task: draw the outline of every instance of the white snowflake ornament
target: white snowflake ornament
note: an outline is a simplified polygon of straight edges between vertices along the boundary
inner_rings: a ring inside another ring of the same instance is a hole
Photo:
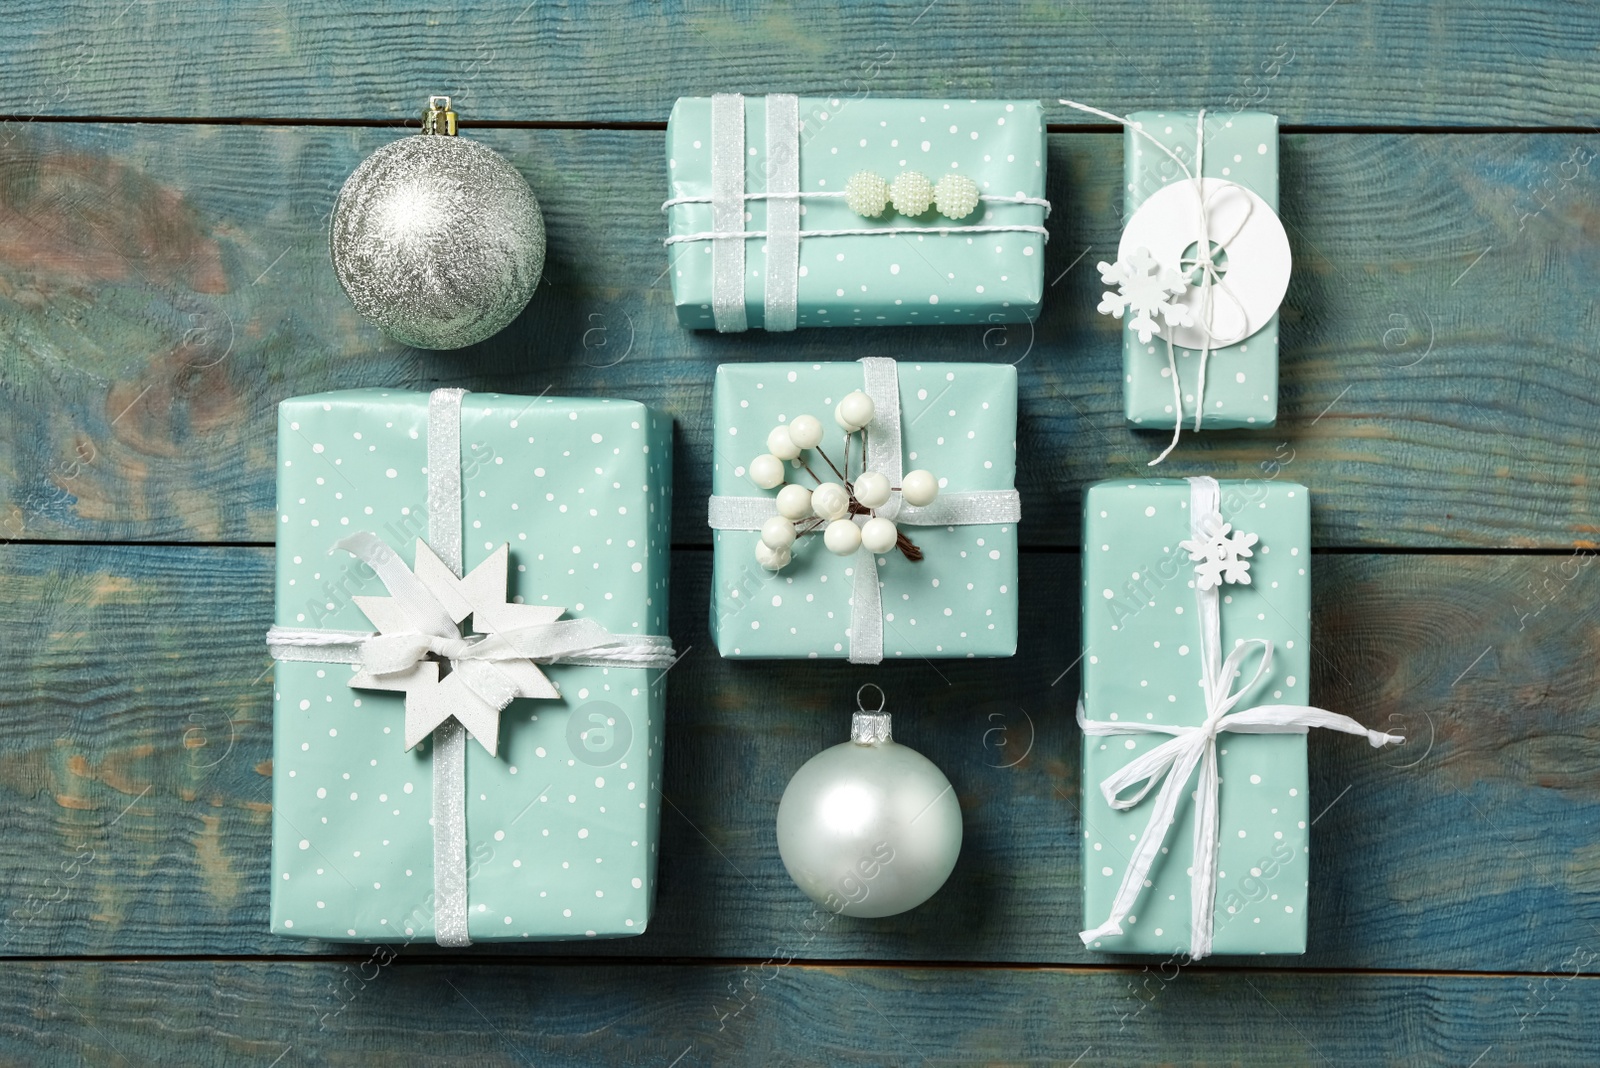
[[[1183,294],[1188,287],[1185,278],[1178,270],[1161,265],[1145,247],[1134,249],[1127,261],[1101,262],[1097,265],[1104,284],[1117,287],[1117,291],[1105,291],[1096,310],[1121,319],[1126,311],[1133,311],[1128,323],[1139,335],[1141,343],[1146,343],[1161,330],[1155,318],[1159,314],[1168,326],[1192,326],[1192,315],[1188,307],[1168,299]]]
[[[1215,517],[1208,523],[1203,524],[1205,537],[1181,541],[1179,546],[1187,551],[1191,561],[1196,561],[1196,585],[1203,591],[1226,584],[1246,585],[1251,583],[1249,557],[1254,556],[1252,548],[1259,540],[1255,533],[1235,532],[1231,524],[1221,523],[1219,518]]]

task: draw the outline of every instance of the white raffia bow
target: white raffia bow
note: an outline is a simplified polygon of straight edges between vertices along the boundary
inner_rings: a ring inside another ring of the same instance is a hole
[[[905,503],[896,488],[885,506],[875,510],[877,515],[892,519],[900,526],[953,526],[1020,522],[1020,496],[1016,490],[990,490],[943,493],[931,504],[920,508]],[[884,474],[894,488],[900,484],[903,471],[898,374],[895,359],[866,356],[859,361],[863,365],[864,390],[874,403],[875,414],[869,428],[865,463],[866,469]],[[853,663],[879,664],[883,658],[883,614],[877,555],[864,547],[854,555],[848,659]],[[708,525],[715,530],[759,531],[764,521],[778,514],[775,497],[713,495],[708,502]]]
[[[1105,936],[1123,934],[1122,922],[1135,905],[1175,816],[1192,772],[1200,768],[1194,794],[1198,808],[1194,822],[1191,879],[1191,960],[1211,954],[1217,881],[1219,780],[1216,738],[1223,732],[1266,734],[1306,733],[1310,728],[1325,728],[1365,737],[1373,748],[1404,742],[1402,736],[1369,730],[1349,717],[1312,706],[1283,704],[1257,705],[1233,711],[1271,671],[1273,643],[1265,639],[1242,640],[1224,659],[1221,655],[1220,591],[1218,587],[1195,588],[1200,617],[1202,683],[1207,712],[1205,722],[1195,727],[1132,721],[1089,720],[1080,698],[1076,720],[1086,736],[1144,733],[1167,734],[1173,738],[1142,754],[1100,783],[1101,792],[1109,806],[1122,812],[1138,806],[1159,783],[1160,790],[1105,923],[1079,933],[1086,946]],[[1191,526],[1197,539],[1208,524],[1220,524],[1218,482],[1206,476],[1191,478]],[[1259,646],[1261,658],[1251,679],[1236,686],[1247,658]],[[1143,783],[1132,797],[1121,798],[1122,791]]]

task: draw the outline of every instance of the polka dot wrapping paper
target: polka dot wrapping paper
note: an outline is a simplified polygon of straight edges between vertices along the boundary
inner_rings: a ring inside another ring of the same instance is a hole
[[[1264,327],[1239,342],[1212,349],[1207,365],[1203,429],[1271,427],[1276,419],[1278,395],[1278,314],[1274,314]],[[1278,121],[1276,115],[1247,111],[1207,111],[1203,177],[1238,183],[1255,193],[1273,210],[1278,211]],[[1156,336],[1142,343],[1127,317],[1122,322],[1125,417],[1130,424],[1171,433],[1174,421],[1174,397],[1165,343]],[[1125,222],[1149,197],[1172,183],[1187,180],[1176,163],[1133,129],[1124,130],[1124,218]],[[1195,156],[1197,111],[1136,112],[1127,117],[1193,167]],[[1187,427],[1192,427],[1199,379],[1200,351],[1179,346],[1175,353]]]
[[[911,218],[889,210],[875,219],[853,213],[844,199],[801,198],[800,231],[949,226],[949,234],[821,236],[799,240],[797,326],[905,325],[1029,321],[1037,317],[1043,290],[1044,234],[1027,231],[962,233],[978,225],[1044,227],[1046,212],[1040,204],[982,202],[971,215],[954,222],[932,209]],[[935,182],[951,172],[973,178],[981,196],[1045,197],[1045,127],[1039,101],[885,99],[867,96],[803,97],[799,98],[799,192],[842,194],[853,175],[868,170],[890,181],[911,170]],[[712,98],[679,98],[671,113],[667,135],[669,198],[712,195]],[[713,329],[712,241],[668,245],[671,283],[680,323],[690,328]],[[753,96],[744,99],[745,193],[767,190],[766,98]],[[745,239],[745,307],[750,327],[764,326],[766,242],[760,238]],[[685,203],[667,209],[669,234],[678,236],[715,231],[711,203]],[[766,231],[771,201],[746,200],[745,230]]]
[[[562,692],[560,700],[515,700],[501,712],[498,757],[470,739],[466,748],[468,928],[472,941],[628,936],[645,931],[654,889],[665,687],[660,670],[559,665],[543,669]],[[461,462],[465,566],[470,571],[504,543],[510,543],[509,595],[514,601],[566,608],[565,618],[591,618],[618,634],[666,635],[672,421],[636,402],[468,394],[462,403]],[[336,941],[433,941],[432,738],[404,750],[404,694],[348,687],[352,665],[279,661],[274,672],[272,931],[280,935]],[[332,543],[359,530],[374,531],[412,567],[417,537],[427,535],[428,393],[356,389],[292,399],[279,406],[276,622],[281,626],[369,632],[374,628],[353,598],[387,593],[375,573]]]
[[[1190,485],[1181,478],[1099,482],[1086,490],[1083,557],[1083,701],[1088,718],[1196,726],[1205,721],[1194,563],[1179,543],[1190,537]],[[1224,954],[1302,953],[1305,948],[1309,860],[1307,737],[1303,734],[1229,734],[1218,737],[1220,839],[1213,952]],[[1270,639],[1274,647],[1269,675],[1251,691],[1249,703],[1310,704],[1310,546],[1308,490],[1292,482],[1265,479],[1221,482],[1221,515],[1237,531],[1259,535],[1249,562],[1250,583],[1221,587],[1222,650],[1228,651],[1240,640]],[[1159,734],[1084,736],[1082,790],[1084,928],[1105,920],[1149,817],[1151,799],[1122,812],[1108,806],[1099,783],[1169,737]],[[1190,879],[1194,810],[1192,777],[1123,934],[1096,939],[1089,947],[1101,951],[1183,955],[1190,947]]]
[[[924,553],[915,563],[896,551],[879,555],[884,660],[1014,656],[1017,642],[1018,540],[1015,522],[960,526],[907,526],[902,529]],[[854,557],[829,553],[820,534],[803,536],[793,547],[791,562],[780,571],[765,570],[754,557],[760,531],[715,530],[711,626],[720,652],[728,658],[848,658]],[[926,469],[938,476],[942,493],[1014,489],[1017,387],[1015,369],[1008,365],[899,362],[903,470]],[[834,422],[834,407],[846,394],[863,387],[863,366],[856,362],[800,363],[723,363],[718,369],[714,396],[715,430],[713,492],[719,495],[776,496],[752,482],[747,465],[766,450],[769,431],[803,413],[818,417],[826,428],[820,449],[841,467],[844,433]],[[813,458],[812,467],[822,479],[833,479],[832,472]],[[815,485],[803,472],[792,472],[795,484]],[[851,463],[859,470],[859,450]]]

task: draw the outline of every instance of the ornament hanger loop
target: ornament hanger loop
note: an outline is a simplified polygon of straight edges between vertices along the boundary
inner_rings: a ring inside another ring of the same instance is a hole
[[[453,111],[451,97],[442,95],[429,96],[428,105],[423,116],[421,132],[426,135],[456,136],[458,115]]]
[[[886,696],[881,688],[875,684],[869,683],[860,687],[857,692],[858,709],[864,714],[875,714],[883,712],[886,702]],[[869,688],[878,692],[879,704],[875,709],[869,710],[865,708],[862,696]]]

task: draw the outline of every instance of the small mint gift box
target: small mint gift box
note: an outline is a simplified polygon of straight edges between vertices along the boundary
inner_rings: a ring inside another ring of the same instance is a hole
[[[742,658],[832,658],[872,664],[883,659],[1012,656],[1017,644],[1018,495],[1014,489],[1017,379],[1010,365],[905,362],[871,357],[858,362],[721,364],[714,394],[715,442],[709,521],[715,532],[711,627],[722,656]],[[787,547],[772,550],[772,523]]]
[[[636,402],[364,389],[293,398],[279,408],[275,624],[268,638],[275,664],[271,930],[284,936],[342,941],[479,941],[627,936],[644,932],[652,910],[663,744],[671,460],[671,419]]]
[[[1038,101],[937,100],[723,94],[678,99],[667,132],[669,259],[674,300],[682,326],[728,332],[748,329],[789,330],[797,326],[896,325],[1021,322],[1036,319],[1043,290],[1046,152],[1042,107]]]
[[[1307,489],[1288,481],[1194,478],[1100,482],[1086,491],[1083,558],[1083,692],[1078,717],[1083,730],[1083,891],[1086,946],[1102,951],[1189,955],[1299,953],[1305,950],[1309,877],[1309,807],[1305,730],[1315,726],[1364,736],[1374,747],[1399,740],[1310,705],[1310,533]]]
[[[1125,417],[1133,425],[1172,432],[1174,445],[1181,429],[1268,427],[1276,421],[1278,392],[1278,310],[1287,288],[1292,259],[1286,232],[1278,215],[1278,121],[1273,114],[1247,112],[1174,111],[1136,112],[1124,119],[1124,228],[1115,261],[1098,264],[1107,289],[1099,310],[1122,320]]]

